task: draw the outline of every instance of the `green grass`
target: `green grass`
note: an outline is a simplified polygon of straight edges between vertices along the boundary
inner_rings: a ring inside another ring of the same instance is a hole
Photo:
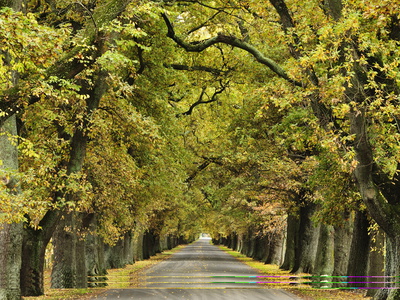
[[[93,296],[99,293],[101,291],[97,289],[50,289],[46,291],[45,290],[45,295],[36,297],[23,297],[23,299],[36,300],[51,300],[72,299],[88,299]]]

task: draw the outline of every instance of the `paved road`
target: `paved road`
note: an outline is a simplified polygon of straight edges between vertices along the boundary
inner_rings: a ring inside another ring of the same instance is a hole
[[[214,299],[218,300],[223,299],[232,300],[255,299],[284,300],[300,300],[297,297],[285,291],[276,289],[266,289],[253,282],[258,279],[250,278],[225,278],[222,276],[253,276],[260,275],[257,271],[242,263],[230,255],[222,251],[217,247],[210,244],[210,239],[200,239],[172,256],[172,257],[148,269],[144,274],[143,283],[143,287],[131,289],[118,289],[110,290],[100,295],[95,299],[154,299],[194,299]]]

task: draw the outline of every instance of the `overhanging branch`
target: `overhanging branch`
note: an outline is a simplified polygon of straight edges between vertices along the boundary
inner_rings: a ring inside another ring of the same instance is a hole
[[[177,44],[184,49],[189,52],[201,52],[208,48],[212,46],[220,43],[230,45],[237,48],[244,50],[249,53],[260,63],[268,67],[272,71],[280,77],[293,84],[301,87],[304,85],[302,83],[290,78],[283,68],[277,63],[273,60],[263,55],[260,51],[250,44],[237,38],[234,36],[219,34],[217,36],[201,41],[189,43],[177,36],[174,30],[173,26],[168,17],[164,12],[162,16],[167,26],[168,31],[167,36],[173,40]]]
[[[224,92],[227,87],[229,84],[229,82],[225,83],[227,84],[220,83],[221,87],[215,90],[212,96],[207,99],[209,100],[203,100],[204,96],[208,96],[206,93],[206,87],[203,87],[200,95],[198,100],[192,104],[188,110],[185,112],[181,114],[184,115],[191,115],[195,107],[201,104],[206,104],[210,103],[215,102],[218,100],[218,95]]]
[[[175,64],[165,64],[166,67],[169,67],[176,70],[191,71],[202,71],[211,73],[215,75],[219,75],[223,73],[227,73],[227,72],[231,71],[231,69],[229,70],[224,71],[224,70],[214,68],[200,65],[188,66],[189,65]]]
[[[185,183],[190,183],[201,171],[205,169],[212,163],[222,166],[223,165],[222,161],[222,157],[207,157],[203,156],[204,162],[198,166],[194,172],[185,180]]]

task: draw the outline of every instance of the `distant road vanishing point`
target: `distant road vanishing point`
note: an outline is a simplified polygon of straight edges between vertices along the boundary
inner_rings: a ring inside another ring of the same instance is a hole
[[[260,275],[255,270],[226,253],[221,250],[216,246],[210,244],[210,238],[202,238],[178,252],[168,259],[153,266],[143,273],[143,286],[138,288],[122,289],[113,289],[105,292],[92,299],[105,300],[117,299],[121,300],[128,299],[174,299],[178,300],[187,299],[219,299],[233,300],[256,299],[283,300],[300,300],[300,298],[286,291],[278,289],[265,289],[256,283],[252,283],[255,278],[225,278],[221,276],[255,276]]]

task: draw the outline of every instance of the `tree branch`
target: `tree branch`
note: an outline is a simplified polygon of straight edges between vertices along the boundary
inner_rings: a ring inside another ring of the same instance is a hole
[[[289,77],[282,67],[277,63],[273,60],[269,58],[264,56],[260,51],[253,46],[246,42],[239,39],[234,36],[230,36],[222,34],[219,34],[216,36],[202,41],[189,43],[177,36],[174,30],[173,26],[168,17],[164,12],[162,16],[167,26],[168,31],[167,36],[173,40],[177,44],[184,49],[189,52],[201,52],[208,48],[212,46],[220,43],[230,45],[244,50],[252,55],[257,61],[266,66],[272,71],[280,77],[284,79],[294,85],[302,87],[303,84]]]
[[[212,15],[209,19],[205,21],[201,24],[193,28],[187,32],[187,36],[188,35],[200,29],[205,26],[207,26],[205,25],[217,16],[217,15],[221,13],[221,11],[217,11],[214,15]]]
[[[185,65],[179,64],[165,64],[166,67],[170,67],[176,70],[195,71],[202,71],[211,73],[215,75],[221,75],[222,73],[226,73],[230,71],[230,70],[225,71],[218,69],[210,67],[198,65],[192,66]]]
[[[191,105],[189,109],[185,112],[181,114],[184,115],[191,115],[195,107],[201,104],[206,104],[214,102],[218,100],[217,96],[223,92],[227,87],[229,83],[229,82],[225,84],[225,85],[221,83],[221,87],[220,88],[215,90],[213,94],[209,99],[210,100],[203,100],[204,95],[208,95],[204,92],[206,92],[206,87],[203,87],[200,95],[198,101],[197,101]]]
[[[222,166],[223,165],[221,157],[207,157],[203,156],[204,162],[196,168],[196,169],[185,181],[185,183],[190,183],[201,171],[205,169],[212,163]]]

